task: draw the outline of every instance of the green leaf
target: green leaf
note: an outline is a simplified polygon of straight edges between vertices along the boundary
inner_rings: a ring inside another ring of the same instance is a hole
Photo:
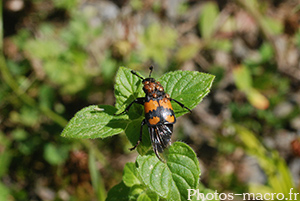
[[[19,118],[20,117],[19,121],[23,123],[22,124],[29,126],[33,126],[37,124],[37,123],[40,119],[39,112],[37,108],[36,107],[32,107],[24,105],[21,109]]]
[[[186,189],[197,188],[199,180],[200,172],[199,164],[195,153],[189,146],[181,142],[177,142],[172,145],[166,150],[166,154],[167,162],[163,164],[154,154],[141,157],[140,155],[137,159],[138,166],[138,170],[143,181],[150,189],[155,192],[160,196],[168,200],[187,200],[188,193]]]
[[[245,65],[241,65],[233,69],[233,74],[236,86],[241,90],[245,92],[249,91],[252,87],[252,79],[250,70]]]
[[[78,5],[78,0],[63,0],[65,1],[57,0],[53,0],[54,5],[58,8],[63,9],[70,10],[74,8],[76,8],[77,3]]]
[[[30,133],[27,133],[24,129],[18,128],[12,131],[12,133],[13,139],[17,141],[23,141],[27,139],[29,134]]]
[[[100,66],[105,66],[105,68],[101,68],[101,74],[103,78],[106,82],[113,82],[113,78],[118,67],[116,59],[115,61],[112,56],[110,51],[107,51],[103,54],[105,54],[104,58],[101,62]]]
[[[143,120],[139,119],[135,119],[129,123],[125,131],[125,133],[132,145],[135,145],[139,139],[140,133],[141,121]],[[143,129],[142,141],[137,148],[138,153],[141,155],[143,155],[147,153],[151,144],[150,138],[147,126],[145,125],[144,124]]]
[[[113,115],[117,110],[113,106],[105,105],[100,105],[99,107],[95,105],[91,105],[79,111],[75,115],[69,122],[63,131],[61,135],[64,137],[81,138],[81,139],[86,138],[103,138],[111,136],[119,133],[123,131],[126,127],[129,121],[126,115],[118,116]],[[103,111],[99,111],[99,108],[103,109]]]
[[[58,40],[50,39],[46,40],[36,39],[34,40],[32,39],[27,41],[25,47],[25,51],[29,53],[32,57],[44,60],[49,60],[53,59],[58,58],[58,56],[62,54],[66,50],[62,43],[61,44]],[[51,29],[50,26],[49,29]]]
[[[157,24],[153,24],[149,25],[144,35],[140,37],[141,44],[143,44],[143,46],[142,50],[138,52],[141,57],[145,60],[151,59],[153,60],[161,66],[166,66],[168,60],[168,56],[170,52],[170,49],[174,48],[176,44],[177,34],[177,33],[176,29],[173,29],[167,26],[162,26],[156,23]]]
[[[59,147],[51,143],[49,143],[45,145],[44,150],[44,157],[46,161],[52,165],[59,165],[63,163],[67,158],[68,156],[69,148],[66,146],[61,146]]]
[[[108,195],[106,199],[106,201],[128,201],[129,196],[130,192],[130,188],[125,185],[123,181],[122,182],[113,187],[108,193]]]
[[[140,195],[145,191],[145,187],[142,185],[135,185],[131,187],[129,195],[128,200],[132,201],[136,201],[139,196]]]
[[[118,110],[118,113],[124,111],[125,108],[133,101],[137,98],[140,97],[144,97],[144,93],[142,89],[142,84],[141,79],[140,79],[136,76],[132,74],[130,69],[124,67],[120,67],[118,71],[116,76],[115,93],[116,103],[115,105]],[[137,109],[137,112],[141,113],[142,111],[140,107],[138,111]],[[136,105],[138,104],[135,104],[131,107],[136,108],[137,108]]]
[[[274,56],[274,51],[272,45],[269,43],[265,43],[267,42],[263,43],[259,50],[259,51],[261,58],[262,62],[269,62]]]
[[[176,54],[176,59],[181,62],[187,61],[187,60],[191,59],[196,56],[199,51],[199,50],[201,47],[199,43],[191,43],[193,44],[189,44],[180,48]]]
[[[1,181],[0,183],[0,200],[10,200],[11,198],[10,193],[10,189],[4,185]]]
[[[268,99],[264,96],[258,91],[252,87],[253,82],[252,79],[251,73],[247,66],[243,65],[241,65],[233,69],[233,74],[236,86],[237,86],[237,88],[244,92],[246,94],[247,98],[251,104],[252,105],[258,109],[259,109],[263,110],[268,108],[269,107],[269,103]]]
[[[40,87],[39,96],[39,103],[41,107],[47,108],[51,108],[54,102],[55,98],[55,91],[52,86],[51,88],[49,85],[43,85]]]
[[[0,151],[0,165],[1,163],[0,170],[0,178],[4,175],[9,171],[9,166],[11,161],[13,157],[13,154],[9,151],[6,150],[1,153]]]
[[[228,40],[222,39],[212,39],[210,43],[208,45],[209,48],[216,50],[221,50],[228,53],[232,50],[232,42]]]
[[[269,17],[265,17],[261,19],[263,24],[269,31],[271,33],[274,35],[278,35],[282,33],[284,28],[283,27],[282,23],[274,18]]]
[[[164,87],[165,91],[169,94],[171,98],[175,99],[183,104],[190,109],[192,109],[196,107],[209,92],[209,88],[210,89],[215,76],[208,74],[202,73],[195,71],[175,71],[164,74],[161,78],[158,79]],[[173,102],[172,105],[177,118],[178,117],[188,112],[188,110],[181,108],[177,103]]]
[[[137,199],[137,201],[158,201],[159,199],[158,195],[152,192],[143,192],[142,195],[141,193]]]
[[[246,94],[247,96],[247,98],[251,104],[253,106],[258,109],[264,110],[268,108],[270,103],[269,104],[269,100],[262,94],[258,91],[256,89],[252,88],[253,89],[248,90]]]
[[[115,92],[116,102],[116,106],[119,110],[115,113],[123,112],[128,105],[138,97],[144,97],[145,95],[142,89],[142,84],[141,79],[136,76],[132,74],[130,69],[124,67],[120,67],[117,73],[116,77]],[[128,113],[129,119],[133,121],[129,121],[125,131],[125,133],[130,142],[134,146],[139,139],[141,122],[144,117],[143,110],[142,106],[138,104],[133,104]],[[148,131],[147,130],[147,126],[144,126],[143,131],[142,143],[138,146],[137,150],[139,154],[144,155],[148,151],[151,144]]]
[[[204,39],[209,39],[213,37],[216,26],[217,20],[219,13],[218,7],[216,3],[210,2],[208,2],[203,6],[199,21],[199,28],[201,35]]]
[[[126,164],[123,171],[123,182],[124,182],[126,186],[131,187],[135,185],[137,185],[141,184],[141,182],[139,178],[138,171],[137,173],[136,165],[133,163],[126,163]]]
[[[138,11],[142,9],[143,7],[143,2],[140,0],[130,0],[130,2],[129,3],[133,10]]]

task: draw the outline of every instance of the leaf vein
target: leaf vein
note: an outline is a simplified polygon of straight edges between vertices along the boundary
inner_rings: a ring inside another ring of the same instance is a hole
[[[171,162],[169,163],[173,163],[179,166],[181,166],[181,167],[189,172],[190,172],[191,175],[193,175],[193,177],[195,176],[193,172],[187,167],[181,164],[173,162]],[[195,178],[193,178],[192,184],[193,183],[195,183]],[[175,173],[171,171],[173,175],[174,173],[175,175]]]

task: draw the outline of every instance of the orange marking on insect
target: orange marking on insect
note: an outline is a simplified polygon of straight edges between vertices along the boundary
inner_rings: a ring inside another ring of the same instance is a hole
[[[159,107],[159,103],[156,101],[150,100],[149,102],[145,102],[144,105],[144,109],[145,113],[148,113],[149,111],[153,111]]]
[[[165,118],[166,121],[170,123],[173,123],[175,120],[174,115],[167,115]]]
[[[160,120],[160,118],[158,117],[154,117],[148,120],[148,122],[152,125],[156,125]]]
[[[166,98],[163,98],[163,99],[159,101],[159,105],[163,107],[164,108],[173,110],[170,100]]]

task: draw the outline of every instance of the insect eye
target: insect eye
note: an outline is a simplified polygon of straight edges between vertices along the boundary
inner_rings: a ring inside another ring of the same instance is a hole
[[[144,84],[145,85],[149,85],[150,82],[149,81],[145,81]]]

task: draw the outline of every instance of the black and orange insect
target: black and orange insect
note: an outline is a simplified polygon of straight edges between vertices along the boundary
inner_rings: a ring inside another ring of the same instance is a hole
[[[151,78],[151,74],[153,69],[153,65],[149,68],[150,72],[148,78],[144,78],[139,75],[134,71],[132,69],[131,73],[136,76],[142,79],[143,86],[143,90],[145,93],[145,97],[137,98],[127,106],[125,110],[121,113],[116,115],[120,115],[126,113],[134,103],[142,104],[144,107],[145,119],[141,122],[140,135],[139,139],[134,147],[129,150],[134,150],[139,144],[142,140],[142,135],[143,125],[147,124],[154,152],[159,159],[163,161],[158,152],[162,153],[166,147],[168,147],[171,143],[171,136],[173,132],[173,124],[175,124],[176,120],[175,114],[172,106],[171,101],[173,101],[180,105],[183,108],[185,108],[191,112],[191,110],[178,101],[170,97],[164,90],[163,86],[157,81],[153,78]]]

